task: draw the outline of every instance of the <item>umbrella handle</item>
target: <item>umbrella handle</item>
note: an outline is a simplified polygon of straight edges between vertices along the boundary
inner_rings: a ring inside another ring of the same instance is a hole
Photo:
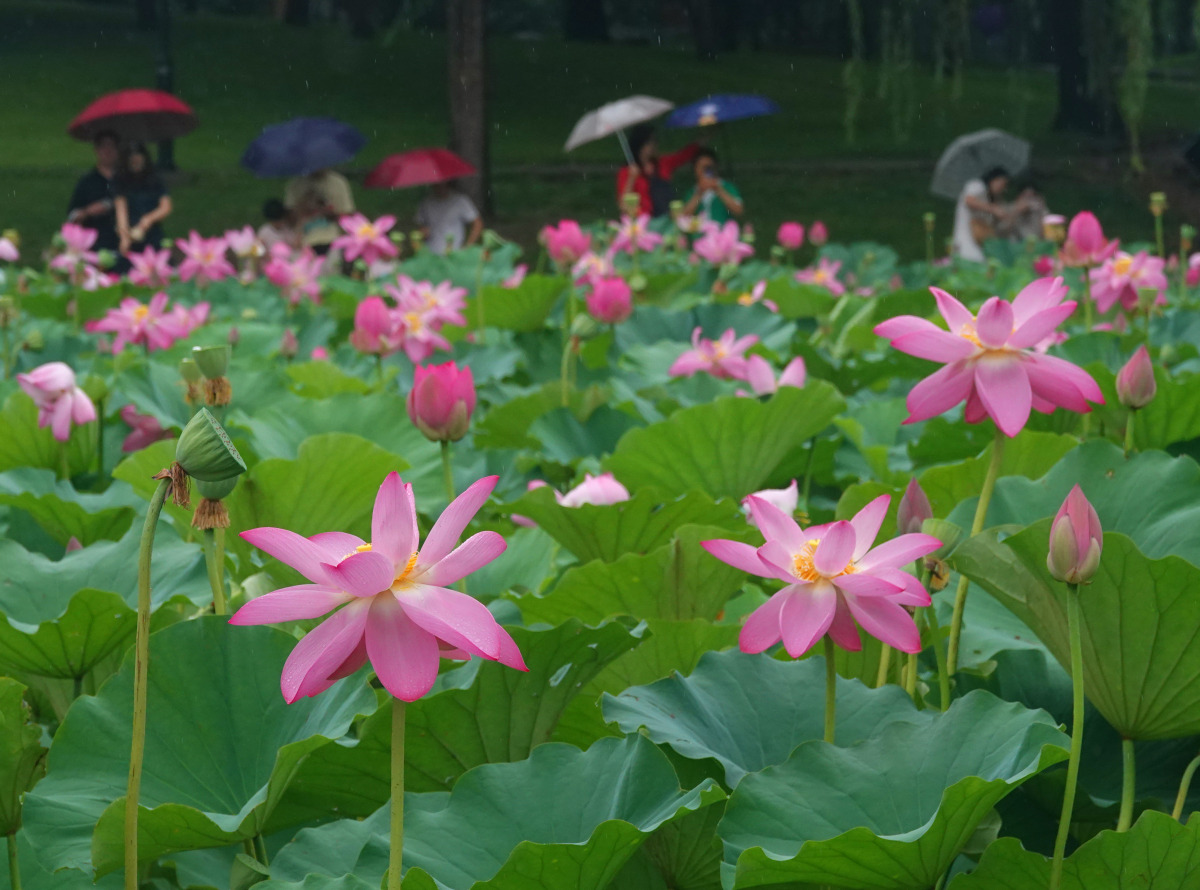
[[[623,129],[616,131],[616,135],[621,146],[627,162],[630,165],[634,165],[635,161],[631,149],[629,142]]]

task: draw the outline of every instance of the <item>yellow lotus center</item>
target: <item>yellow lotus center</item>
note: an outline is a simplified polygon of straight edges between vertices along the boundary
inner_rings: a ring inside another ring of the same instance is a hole
[[[366,543],[356,547],[354,552],[369,552],[373,549],[371,543]]]
[[[418,313],[410,312],[404,314],[405,323],[410,330],[415,333],[420,331],[422,327],[421,322],[421,318]]]
[[[818,283],[822,283],[826,281],[827,275],[827,271],[819,269],[814,272],[813,277],[813,281]]]
[[[984,348],[983,347],[977,335],[974,325],[970,323],[964,323],[957,334],[980,348]]]
[[[393,587],[398,586],[404,587],[411,586],[412,582],[407,579],[414,569],[418,560],[419,555],[419,551],[415,551],[411,553],[404,567],[395,577],[393,583]]]
[[[1113,264],[1113,270],[1116,274],[1121,275],[1128,274],[1134,259],[1130,256],[1121,256]]]
[[[376,233],[372,224],[364,224],[358,228],[356,234],[361,238],[374,238]]]
[[[753,295],[748,292],[741,294],[738,298],[738,303],[745,306],[752,305],[755,301]]]
[[[793,573],[798,579],[808,582],[814,582],[824,577],[816,569],[814,563],[815,553],[821,539],[809,539],[798,554],[793,556]],[[854,564],[850,561],[837,575],[851,574],[857,571]]]
[[[149,316],[150,312],[149,308],[144,305],[140,305],[134,309],[133,316],[135,321],[143,321]]]

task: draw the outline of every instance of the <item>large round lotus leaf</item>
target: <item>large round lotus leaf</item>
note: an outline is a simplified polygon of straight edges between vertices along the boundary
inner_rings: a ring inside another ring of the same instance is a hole
[[[1079,847],[1064,863],[1061,890],[1184,890],[1200,885],[1200,820],[1194,817],[1185,827],[1165,813],[1146,811],[1127,832],[1104,831]],[[1015,838],[1002,838],[988,847],[974,873],[957,877],[950,885],[950,890],[1024,890],[1049,886],[1051,861],[1041,854],[1024,850]]]
[[[785,763],[747,776],[732,794],[719,830],[725,845],[725,861],[736,888],[795,882],[833,885],[846,890],[927,890],[937,882],[995,804],[1030,776],[1066,758],[1069,741],[1050,716],[977,690],[954,702],[947,712],[922,712],[920,721],[890,723],[868,742],[842,749],[819,741],[803,743]]]
[[[723,765],[727,784],[735,787],[745,775],[784,762],[800,743],[823,737],[825,661],[820,656],[800,661],[780,661],[764,654],[750,655],[731,650],[704,654],[690,676],[675,675],[647,686],[634,687],[604,698],[604,717],[626,733],[643,731],[658,744],[667,744],[686,757],[697,759],[712,757]],[[839,678],[837,744],[849,745],[869,737],[892,720],[920,720],[920,714],[900,686],[890,685],[873,690],[856,681]]]
[[[1085,695],[1124,737],[1141,739],[1170,738],[1200,733],[1200,597],[1200,568],[1174,555],[1155,560],[1143,554],[1128,536],[1107,532],[1099,568],[1091,583],[1081,590]],[[1001,542],[989,532],[962,544],[954,556],[958,568],[1017,614],[1036,633],[1063,666],[1070,662],[1065,585],[1052,579],[1046,566],[1050,520],[1044,520]]]
[[[141,799],[139,851],[145,861],[176,850],[224,846],[307,818],[307,811],[292,810],[286,792],[297,767],[307,754],[344,735],[356,714],[374,710],[374,697],[361,681],[349,678],[319,697],[287,705],[279,692],[279,672],[296,640],[285,632],[263,627],[236,628],[216,616],[178,623],[152,636],[146,748]],[[120,867],[123,853],[122,827],[129,755],[133,673],[131,656],[96,696],[77,699],[58,730],[49,756],[47,775],[25,799],[25,830],[46,867],[94,868],[100,875]]]
[[[666,756],[647,739],[633,736],[623,739],[603,739],[585,751],[557,742],[540,746],[523,762],[481,765],[463,775],[451,791],[405,795],[405,887],[423,871],[451,890],[474,888],[494,890],[602,890],[651,832],[660,826],[723,799],[725,794],[708,779],[689,791],[682,790]],[[363,821],[345,820],[300,832],[272,861],[272,875],[284,881],[300,881],[310,874],[336,876],[351,873],[377,887],[387,867],[388,807]]]

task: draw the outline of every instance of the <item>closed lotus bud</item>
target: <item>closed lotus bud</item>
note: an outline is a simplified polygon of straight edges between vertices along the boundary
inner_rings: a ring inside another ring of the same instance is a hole
[[[192,418],[182,431],[177,444],[175,459],[187,475],[201,481],[218,482],[232,478],[246,471],[246,465],[222,426],[207,409],[202,408]]]
[[[231,346],[236,346],[240,341],[240,331],[236,326],[232,326],[228,333],[228,341]]]
[[[1094,575],[1099,564],[1103,543],[1103,533],[1098,516],[1079,486],[1075,484],[1056,515],[1050,529],[1047,565],[1050,574],[1058,580],[1075,585],[1088,583]]]
[[[297,338],[294,332],[290,329],[286,329],[281,338],[279,347],[279,351],[282,356],[288,359],[292,359],[298,354],[299,346]]]
[[[414,384],[407,398],[406,405],[411,421],[431,441],[457,441],[466,434],[476,402],[476,396],[472,372],[469,367],[459,368],[453,361],[438,365],[416,366]]]
[[[809,242],[816,246],[823,246],[828,240],[828,232],[824,223],[818,220],[813,223],[809,230]]]
[[[1119,401],[1125,407],[1136,410],[1144,407],[1152,401],[1156,394],[1156,383],[1152,364],[1147,348],[1143,344],[1117,374],[1116,387]]]
[[[900,534],[913,534],[921,532],[924,521],[933,518],[932,507],[925,493],[914,477],[909,483],[898,505],[897,520],[897,529]]]

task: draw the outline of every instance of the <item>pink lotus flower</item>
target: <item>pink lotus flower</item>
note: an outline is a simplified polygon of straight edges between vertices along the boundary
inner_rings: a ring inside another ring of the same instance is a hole
[[[294,332],[289,328],[282,333],[280,341],[279,348],[280,355],[288,359],[294,358],[298,354],[299,348],[298,340]]]
[[[720,226],[712,222],[705,227],[704,233],[693,245],[694,252],[713,265],[738,265],[745,258],[753,254],[754,248],[740,239],[739,225],[733,221],[729,221]]]
[[[433,311],[420,308],[406,309],[401,308],[393,315],[397,321],[401,347],[410,360],[416,365],[425,361],[438,349],[446,351],[451,350],[451,343],[439,332],[443,322]]]
[[[1193,253],[1188,259],[1187,269],[1185,275],[1186,284],[1190,287],[1194,287],[1200,284],[1200,253]]]
[[[310,358],[315,361],[328,360],[329,356],[328,351],[325,347],[319,346],[314,348],[313,348],[310,354]]]
[[[806,368],[803,358],[798,356],[792,359],[787,365],[777,381],[771,364],[760,355],[750,355],[746,362],[746,380],[751,386],[754,395],[759,396],[774,394],[782,385],[803,388],[806,381]],[[750,395],[739,390],[737,395]]]
[[[233,266],[226,258],[227,245],[223,237],[205,238],[193,230],[186,239],[176,239],[176,245],[185,256],[178,269],[179,278],[183,281],[190,281],[194,279],[201,284],[216,282],[235,275],[236,271]]]
[[[1101,267],[1089,270],[1093,298],[1099,311],[1106,312],[1118,303],[1128,312],[1137,311],[1140,289],[1153,289],[1159,291],[1154,302],[1159,305],[1166,305],[1165,292],[1170,283],[1163,270],[1165,261],[1144,251],[1135,255],[1119,252],[1107,259]]]
[[[258,257],[265,254],[265,248],[258,238],[254,228],[248,225],[240,229],[232,229],[227,231],[224,236],[224,240],[230,250],[240,258]]]
[[[124,439],[122,445],[122,451],[127,453],[141,450],[158,441],[173,437],[173,432],[163,429],[157,419],[150,415],[140,414],[132,403],[122,407],[120,414],[123,421],[131,428],[131,432]]]
[[[65,553],[68,553],[80,550],[84,547],[77,537],[71,536],[65,546]]]
[[[578,507],[584,505],[610,505],[630,500],[629,491],[610,473],[605,473],[595,476],[585,473],[584,481],[566,493],[555,492],[556,501],[563,507]]]
[[[387,356],[397,351],[400,347],[401,338],[399,325],[392,312],[380,296],[368,296],[358,304],[355,311],[354,328],[349,337],[350,343],[360,352],[382,356]]]
[[[772,300],[764,299],[765,291],[767,287],[767,280],[759,280],[749,292],[741,294],[738,298],[738,304],[748,306],[760,303],[773,312],[778,312],[778,305]]]
[[[19,260],[19,250],[12,240],[6,237],[0,236],[0,261],[14,263]]]
[[[837,277],[842,264],[841,261],[830,261],[821,257],[816,267],[812,267],[798,271],[795,275],[795,280],[799,282],[824,287],[834,296],[841,296],[847,288]]]
[[[435,285],[428,281],[417,282],[400,274],[397,286],[388,285],[384,288],[395,300],[401,313],[418,313],[428,324],[438,328],[445,323],[465,327],[467,322],[464,316],[466,289],[454,286],[451,281],[443,281]]]
[[[528,517],[517,514],[513,514],[509,517],[516,525],[528,528],[536,528],[538,524]],[[540,479],[535,479],[527,482],[527,491],[532,491],[540,488],[547,487],[548,483]],[[556,498],[560,493],[556,492]]]
[[[792,658],[801,657],[827,633],[841,647],[854,652],[862,648],[856,625],[899,651],[914,653],[921,650],[920,634],[906,606],[929,606],[931,597],[917,579],[901,569],[905,565],[936,550],[942,542],[923,534],[903,535],[872,549],[891,498],[884,494],[868,504],[849,521],[838,521],[802,530],[792,517],[760,497],[748,498],[751,516],[767,541],[761,548],[727,539],[701,542],[707,551],[721,561],[755,575],[783,581],[787,584],[747,618],[738,641],[743,653],[760,653],[781,640]]]
[[[557,226],[547,226],[542,229],[541,234],[547,251],[553,261],[561,268],[566,268],[579,260],[590,250],[591,236],[583,231],[575,220],[561,220]]]
[[[80,425],[96,420],[95,407],[85,392],[77,386],[74,371],[63,362],[51,362],[39,366],[27,373],[16,375],[20,387],[34,402],[38,410],[38,428],[51,427],[53,437],[60,442],[69,441],[71,424]]]
[[[1049,549],[1046,566],[1053,577],[1069,584],[1086,584],[1091,580],[1099,564],[1103,545],[1103,532],[1097,513],[1083,493],[1078,483],[1071,490],[1052,522],[1049,538]]]
[[[210,309],[210,304],[206,302],[199,302],[189,309],[177,302],[172,309],[169,317],[176,327],[185,332],[185,336],[202,325],[207,321]]]
[[[692,339],[693,349],[684,352],[669,368],[668,372],[671,377],[691,376],[699,372],[709,373],[718,378],[746,380],[748,371],[747,359],[743,353],[759,340],[755,334],[738,338],[734,329],[728,329],[716,341],[701,338],[702,327],[694,328]]]
[[[612,244],[612,250],[616,252],[624,251],[631,254],[637,251],[653,251],[662,241],[661,235],[649,229],[650,218],[649,214],[641,214],[637,217],[623,216]]]
[[[624,279],[619,277],[610,277],[594,281],[586,298],[587,311],[599,322],[616,325],[623,322],[631,316],[633,309],[631,289]]]
[[[98,231],[71,223],[65,223],[60,230],[60,236],[64,244],[64,250],[50,261],[50,268],[61,271],[74,272],[81,266],[90,266],[99,263],[99,255],[91,250],[98,237]]]
[[[414,369],[415,377],[413,386],[405,402],[411,422],[430,440],[442,442],[460,440],[466,433],[477,401],[472,371],[469,367],[460,368],[452,361],[440,365],[418,366]]]
[[[1076,309],[1075,301],[1062,302],[1068,291],[1061,278],[1041,278],[1027,286],[1009,303],[997,297],[988,298],[976,316],[951,295],[937,288],[931,288],[949,332],[924,319],[911,316],[895,317],[876,326],[875,333],[892,341],[891,345],[900,351],[947,365],[916,385],[908,394],[909,423],[932,418],[965,400],[965,420],[974,424],[989,415],[1006,435],[1013,437],[1026,425],[1031,409],[1050,414],[1057,406],[1083,413],[1090,411],[1089,401],[1103,405],[1103,395],[1094,380],[1083,370],[1062,359],[1037,353],[1033,347],[1051,334]]]
[[[914,476],[910,481],[898,505],[897,518],[897,528],[903,534],[920,532],[925,520],[933,518],[932,505]]]
[[[384,215],[372,222],[364,214],[357,213],[339,218],[339,223],[346,234],[339,237],[332,242],[332,248],[342,250],[344,259],[351,262],[359,258],[369,265],[384,259],[397,256],[397,247],[392,242],[387,233],[395,226],[396,218],[390,215]]]
[[[1156,395],[1156,383],[1153,366],[1146,346],[1142,345],[1137,349],[1132,357],[1117,374],[1115,384],[1120,404],[1127,408],[1137,410],[1149,405]]]
[[[793,479],[788,487],[783,489],[768,489],[755,492],[743,499],[741,503],[743,508],[748,514],[747,518],[751,524],[755,524],[754,518],[750,511],[750,498],[756,498],[767,502],[783,513],[792,516],[796,511],[799,504],[799,491],[797,480]]]
[[[319,302],[320,285],[318,280],[324,268],[324,258],[306,249],[293,258],[289,258],[287,249],[285,245],[281,251],[272,251],[272,258],[266,265],[263,271],[268,280],[281,289],[281,296],[292,305],[298,305],[302,299],[306,298],[315,303]]]
[[[1044,255],[1036,258],[1033,263],[1033,271],[1040,277],[1048,277],[1058,272],[1060,263],[1054,256]]]
[[[95,333],[115,333],[112,349],[113,354],[121,352],[126,344],[144,345],[149,352],[168,348],[175,342],[188,336],[193,327],[195,318],[189,314],[182,316],[169,314],[167,310],[168,298],[166,292],[159,292],[152,297],[147,305],[133,298],[123,299],[117,308],[110,309],[103,318],[85,323],[85,330]],[[201,304],[206,315],[208,304]]]
[[[127,255],[131,265],[128,278],[132,284],[160,289],[167,287],[174,275],[174,270],[170,264],[171,254],[170,249],[155,250],[151,245],[138,252],[132,252]]]
[[[526,264],[519,264],[514,267],[513,272],[501,282],[501,286],[506,289],[513,289],[519,287],[523,282],[528,272],[528,268]]]
[[[494,489],[498,476],[485,477],[472,485],[441,514],[421,547],[413,489],[394,472],[384,479],[374,505],[371,543],[342,532],[327,532],[307,538],[280,528],[259,528],[241,533],[244,539],[302,573],[312,583],[279,589],[250,601],[229,620],[234,625],[266,624],[311,619],[334,613],[299,641],[284,665],[281,680],[282,695],[288,703],[326,691],[336,680],[354,673],[369,660],[384,689],[397,698],[412,702],[426,694],[434,684],[442,657],[465,659],[475,655],[521,670],[526,669],[517,646],[481,602],[449,586],[498,557],[507,548],[503,537],[492,531],[479,532],[455,547],[464,530]]]
[[[777,232],[777,238],[779,245],[788,250],[795,250],[800,248],[804,242],[805,229],[803,225],[797,222],[782,222]]]
[[[79,267],[71,276],[72,283],[76,285],[85,291],[93,291],[114,285],[119,281],[118,277],[104,272],[93,266],[84,265]]]
[[[1100,265],[1109,259],[1119,246],[1119,240],[1107,241],[1098,220],[1092,212],[1084,211],[1073,217],[1068,227],[1066,240],[1062,248],[1062,258],[1065,265],[1073,267]]]
[[[578,286],[590,283],[603,278],[610,277],[616,274],[615,268],[610,254],[603,254],[587,253],[576,262],[572,269],[572,278]]]
[[[823,222],[818,220],[812,223],[809,230],[809,241],[815,246],[819,247],[824,245],[828,240],[828,234],[826,226]]]

